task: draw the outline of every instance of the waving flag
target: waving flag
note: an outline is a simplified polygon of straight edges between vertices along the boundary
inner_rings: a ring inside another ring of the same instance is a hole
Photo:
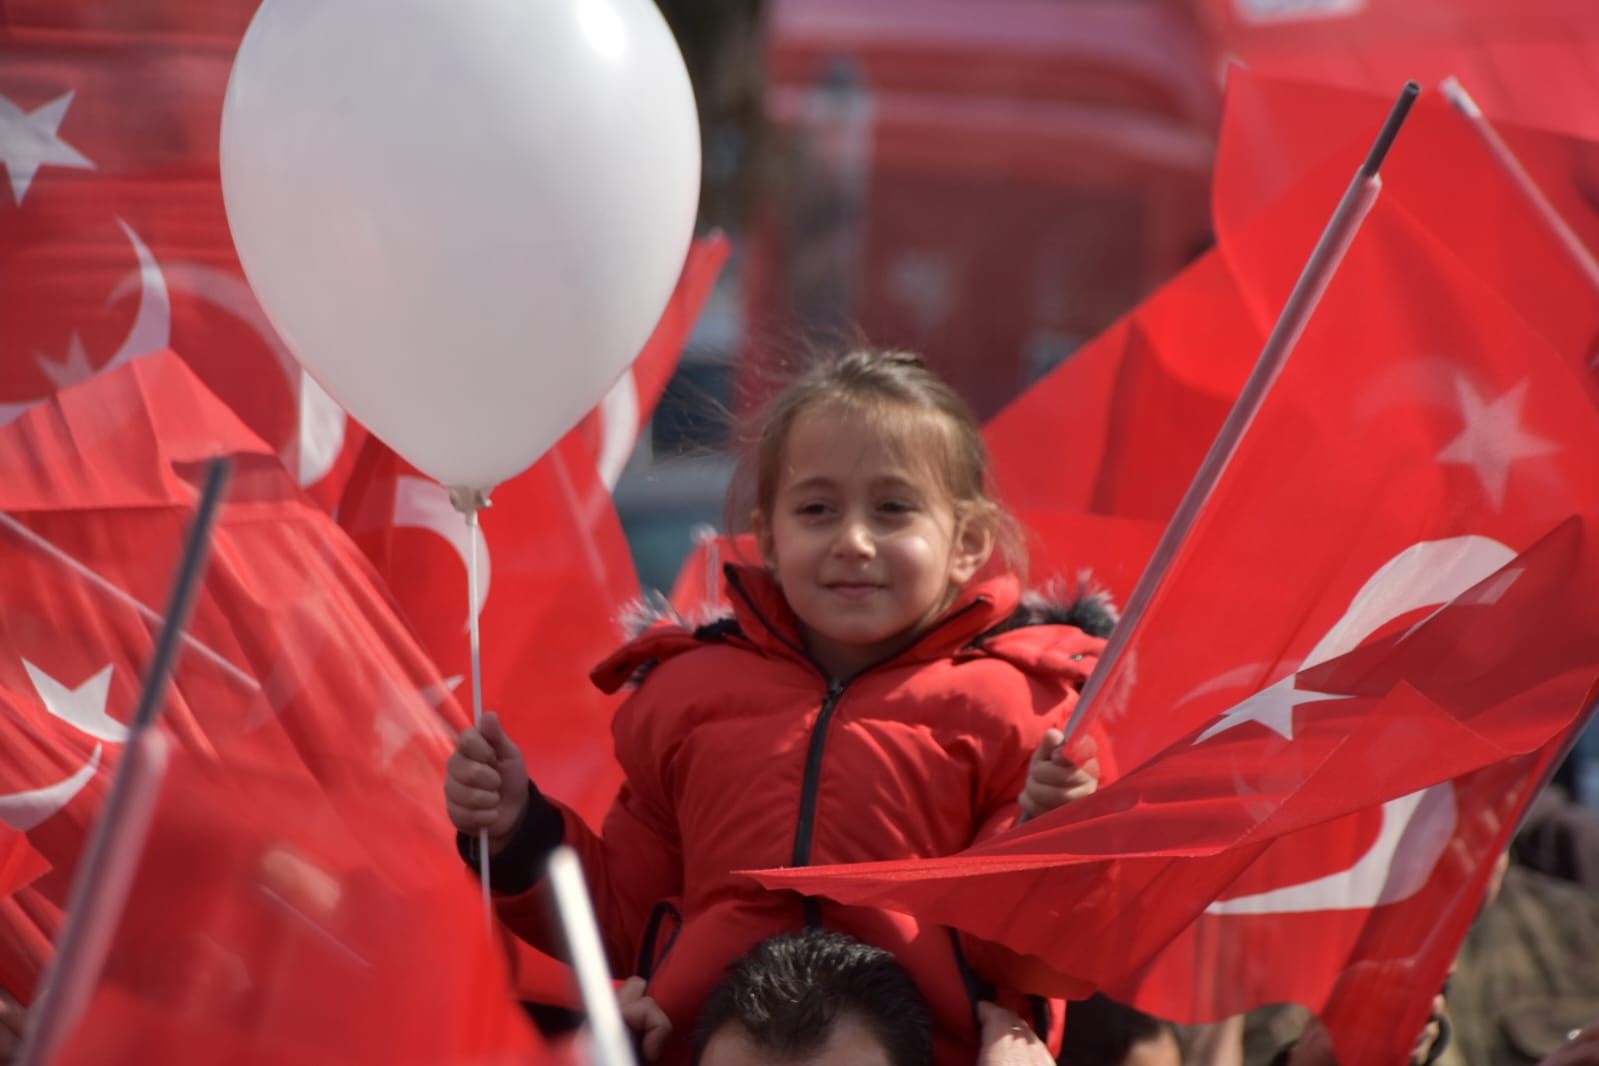
[[[1,914],[0,971],[7,989],[25,1000],[31,995],[83,844],[128,736],[127,728],[204,462],[218,453],[233,456],[237,473],[218,526],[210,573],[187,634],[165,719],[183,752],[210,759],[247,741],[252,759],[331,789],[355,776],[376,774],[410,798],[404,810],[449,859],[452,836],[437,799],[442,763],[465,717],[360,555],[327,515],[308,503],[269,445],[253,434],[173,356],[156,354],[60,393],[0,430],[0,598],[7,606],[0,658],[0,822],[25,834],[53,869],[16,893]]]
[[[1227,261],[1214,249],[1002,410],[985,428],[1001,497],[1029,529],[1033,576],[1042,579],[1086,569],[1124,604],[1261,350],[1268,331],[1255,321]]]
[[[318,502],[331,510],[363,433],[302,369],[264,318],[239,270],[221,200],[217,141],[223,95],[234,52],[259,0],[222,0],[204,4],[175,0],[50,0],[7,4],[0,20],[0,172],[0,294],[0,425],[56,391],[150,353],[173,347],[268,446]]]
[[[1039,962],[1038,971],[1097,982],[1171,1018],[1203,1020],[1295,995],[1326,1015],[1346,1061],[1395,1061],[1419,1027],[1482,894],[1486,863],[1503,844],[1544,764],[1587,713],[1599,667],[1599,612],[1581,588],[1599,563],[1599,420],[1586,377],[1402,207],[1418,181],[1453,182],[1480,159],[1436,156],[1391,176],[1304,336],[1208,500],[1125,652],[1107,675],[1098,704],[1120,759],[1135,769],[1091,799],[1051,814],[1005,841],[930,863],[760,875],[766,884],[894,907],[962,928]],[[1305,250],[1292,240],[1294,213],[1321,210],[1289,195],[1225,249],[1252,298],[1298,273]],[[1569,260],[1549,259],[1536,269],[1570,270]],[[1263,928],[1280,948],[1260,950]]]
[[[1493,124],[1514,161],[1548,201],[1556,219],[1541,216],[1528,190],[1516,182],[1467,118],[1437,92],[1419,100],[1406,123],[1403,146],[1385,168],[1385,198],[1446,245],[1454,257],[1500,296],[1580,370],[1599,370],[1599,270],[1593,259],[1599,244],[1599,140],[1589,141],[1503,122]],[[1335,202],[1387,105],[1378,95],[1234,70],[1229,83],[1229,106],[1218,157],[1214,202],[1218,240],[1235,270],[1255,280],[1254,314],[1269,323],[1293,279],[1278,263],[1256,264],[1246,260],[1262,253],[1304,256],[1317,237],[1316,212],[1277,213],[1277,242],[1240,242],[1239,235],[1287,195],[1308,203]],[[1448,182],[1428,177],[1439,158],[1459,161]]]
[[[54,1063],[237,1063],[508,1064],[538,1061],[531,1027],[508,994],[502,961],[487,935],[468,880],[415,809],[416,799],[379,769],[357,759],[328,784],[276,765],[271,751],[254,756],[241,738],[213,758],[182,751],[165,757],[164,779],[152,779],[154,812],[123,905],[117,909],[100,971]],[[87,899],[89,908],[110,906],[104,884]],[[64,980],[40,1010],[59,1011],[53,997],[70,989]],[[165,736],[146,737],[134,743],[167,746]],[[427,1009],[396,1010],[396,1005],[424,1003]]]

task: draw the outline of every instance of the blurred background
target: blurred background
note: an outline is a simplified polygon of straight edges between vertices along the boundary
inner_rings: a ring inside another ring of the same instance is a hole
[[[659,407],[614,493],[644,587],[669,588],[699,529],[718,525],[729,471],[729,417],[753,403],[807,351],[857,342],[914,350],[958,387],[985,420],[1209,246],[1209,183],[1220,111],[1222,52],[1198,0],[660,0],[685,54],[700,104],[705,160],[701,227],[724,229],[735,248]]]

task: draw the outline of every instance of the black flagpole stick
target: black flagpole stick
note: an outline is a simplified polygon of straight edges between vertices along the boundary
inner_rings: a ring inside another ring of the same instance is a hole
[[[22,1066],[42,1066],[49,1061],[80,1018],[98,978],[111,937],[120,918],[154,810],[169,754],[169,743],[159,731],[151,729],[163,704],[184,630],[202,580],[210,549],[211,533],[230,476],[231,462],[218,458],[210,462],[201,499],[187,539],[163,626],[157,637],[128,740],[100,814],[90,834],[70,892],[54,960],[44,978],[17,1061]]]
[[[1080,697],[1064,732],[1068,741],[1075,733],[1125,649],[1140,620],[1159,589],[1201,509],[1230,460],[1293,349],[1382,187],[1379,169],[1421,89],[1411,81],[1403,89],[1369,153],[1335,211],[1288,298],[1252,372],[1160,540]]]
[[[1451,76],[1440,83],[1440,91],[1454,108],[1466,119],[1501,169],[1557,238],[1563,249],[1595,290],[1599,293],[1599,261],[1554,206],[1459,81]]]

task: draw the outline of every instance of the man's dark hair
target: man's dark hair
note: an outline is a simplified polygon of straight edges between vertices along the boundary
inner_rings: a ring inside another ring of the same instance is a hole
[[[907,972],[890,953],[836,932],[810,930],[768,938],[733,963],[711,994],[697,1022],[693,1044],[696,1065],[712,1037],[730,1022],[738,1025],[756,1045],[780,1060],[800,1059],[824,1047],[843,1016],[853,1016],[879,1040],[893,1066],[928,1066],[932,1049],[932,1017],[929,1007]]]
[[[1065,1036],[1059,1061],[1066,1066],[1113,1066],[1122,1062],[1136,1044],[1157,1039],[1173,1027],[1167,1022],[1097,993],[1089,999],[1071,1002],[1067,1008]]]

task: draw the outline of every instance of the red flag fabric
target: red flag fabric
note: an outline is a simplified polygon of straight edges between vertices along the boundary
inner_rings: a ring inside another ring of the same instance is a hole
[[[8,896],[33,881],[49,870],[49,864],[29,843],[25,834],[14,831],[0,830],[0,897]]]
[[[1121,990],[1145,972],[1134,1001],[1187,1021],[1300,995],[1328,1016],[1345,1061],[1397,1061],[1420,1025],[1481,895],[1484,865],[1505,839],[1541,763],[1577,723],[1599,667],[1591,635],[1599,618],[1574,587],[1590,579],[1599,549],[1599,425],[1588,380],[1403,208],[1422,182],[1455,181],[1479,159],[1437,156],[1394,172],[1300,343],[1211,495],[1096,703],[1121,762],[1137,768],[1087,801],[1053,813],[1006,841],[935,864],[761,875],[768,884],[908,910],[1040,959],[1057,972]],[[1281,239],[1294,212],[1323,210],[1289,196],[1226,249],[1242,283],[1283,285],[1304,263]],[[1157,955],[1215,904],[1217,924],[1192,925],[1205,962],[1169,967],[1170,995],[1152,991]],[[1323,884],[1292,910],[1270,893]],[[1241,925],[1255,919],[1278,940],[1270,952]],[[1522,268],[1569,271],[1569,261],[1549,259]],[[1361,981],[1371,971],[1405,980]]]
[[[1033,576],[1038,579],[1088,569],[1118,602],[1126,602],[1160,536],[1260,352],[1266,334],[1251,314],[1225,259],[1214,249],[1027,391],[984,427],[1001,497],[1029,529]]]
[[[0,821],[22,832],[53,867],[50,873],[19,891],[3,916],[19,923],[0,938],[0,971],[10,992],[29,999],[42,962],[37,950],[55,931],[86,832],[103,800],[108,771],[117,764],[206,459],[218,454],[232,455],[237,471],[216,531],[211,565],[186,638],[165,720],[185,752],[211,757],[248,737],[251,757],[334,788],[362,764],[414,799],[410,812],[450,862],[452,834],[436,801],[444,758],[465,718],[361,556],[330,518],[306,500],[270,446],[254,435],[173,356],[156,354],[58,394],[0,431],[0,600],[7,604],[7,625],[0,640]]]
[[[1436,92],[1426,92],[1411,111],[1399,146],[1384,168],[1386,199],[1447,245],[1451,254],[1501,296],[1575,366],[1590,371],[1599,365],[1599,277],[1591,268],[1593,252],[1599,248],[1599,143],[1497,121],[1494,128],[1579,241],[1586,242],[1590,266],[1582,270],[1523,190],[1512,181],[1465,117]],[[1237,239],[1257,217],[1287,196],[1332,209],[1392,103],[1392,97],[1233,70],[1214,186],[1215,221],[1220,245],[1235,269],[1253,280],[1251,304],[1258,319],[1270,324],[1295,278],[1275,261],[1263,265],[1245,261],[1253,255],[1305,258],[1319,235],[1321,210],[1277,214],[1276,242]],[[1462,160],[1448,181],[1428,180],[1435,159]]]
[[[1599,30],[1587,0],[1202,0],[1195,0],[1223,54],[1241,60],[1257,71],[1392,94],[1410,78],[1430,87],[1449,75],[1464,80],[1492,116],[1599,139],[1599,118],[1587,103],[1599,93]]]
[[[140,860],[93,991],[54,1064],[228,1063],[517,1064],[537,1061],[533,1031],[509,995],[503,964],[456,858],[441,847],[425,802],[365,760],[354,760],[326,785],[290,768],[276,768],[270,750],[252,760],[243,740],[211,759],[183,751],[170,756]],[[101,906],[108,886],[101,886],[89,905]]]
[[[331,510],[363,433],[304,372],[266,321],[239,269],[222,205],[217,149],[222,99],[234,52],[259,0],[25,0],[7,4],[0,22],[0,169],[8,179],[0,189],[0,321],[0,425],[57,390],[151,352],[176,347],[211,389],[257,433],[318,502]]]

